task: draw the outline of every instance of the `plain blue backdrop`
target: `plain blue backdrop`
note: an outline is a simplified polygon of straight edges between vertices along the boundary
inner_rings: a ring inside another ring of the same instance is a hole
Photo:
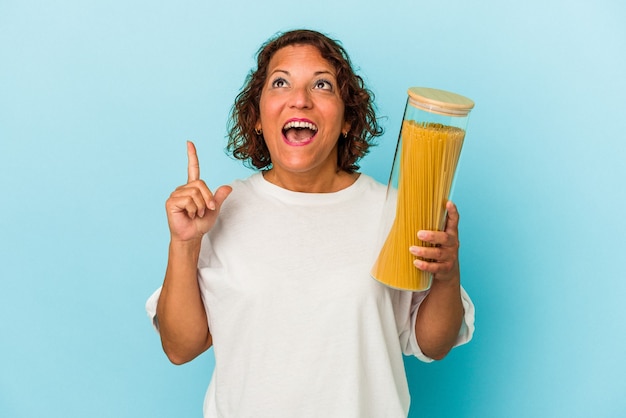
[[[227,114],[262,42],[277,31],[300,27],[315,28],[341,40],[375,95],[386,134],[362,164],[363,171],[386,182],[409,86],[425,86],[455,91],[477,102],[471,116],[454,196],[461,212],[461,255],[463,282],[477,306],[476,338],[434,365],[406,359],[412,394],[411,417],[626,417],[626,284],[624,266],[626,150],[624,103],[626,96],[626,4],[618,0],[579,1],[528,0],[523,2],[443,0],[286,2],[99,0],[0,0],[0,417],[200,417],[202,400],[214,364],[211,352],[180,368],[169,364],[144,312],[144,301],[162,281],[169,238],[163,204],[169,193],[186,179],[185,141],[192,138],[198,146],[203,178],[213,187],[250,173],[224,154]]]

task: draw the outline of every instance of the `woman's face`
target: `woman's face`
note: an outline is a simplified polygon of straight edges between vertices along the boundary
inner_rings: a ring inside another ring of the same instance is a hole
[[[281,173],[319,173],[337,169],[337,142],[340,135],[351,127],[344,119],[344,104],[340,96],[334,67],[322,57],[318,49],[309,45],[291,45],[278,50],[269,62],[266,81],[261,93],[260,104],[260,119],[256,124],[257,129],[262,129],[264,138],[270,153],[274,170]]]

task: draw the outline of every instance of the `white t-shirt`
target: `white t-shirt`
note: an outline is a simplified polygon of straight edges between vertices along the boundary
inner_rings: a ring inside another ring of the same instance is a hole
[[[259,172],[246,180],[234,182],[232,192],[223,205],[217,223],[203,239],[198,268],[198,278],[213,340],[215,369],[204,403],[204,418],[228,417],[281,418],[326,418],[407,417],[409,406],[409,394],[402,354],[414,355],[424,361],[432,361],[419,350],[414,332],[417,309],[427,292],[410,293],[389,288],[369,277],[376,255],[386,188],[363,173],[351,187],[332,193],[299,193],[283,189],[266,181]],[[463,290],[465,320],[457,341],[457,346],[470,340],[474,330],[474,306]],[[158,289],[147,302],[148,315],[154,319],[159,293]]]

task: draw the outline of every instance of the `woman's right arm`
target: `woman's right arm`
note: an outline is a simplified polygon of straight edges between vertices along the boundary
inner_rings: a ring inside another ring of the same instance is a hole
[[[188,183],[177,188],[166,201],[166,209],[171,237],[170,241],[167,268],[160,296],[158,301],[156,314],[163,348],[170,361],[175,364],[183,364],[193,359],[206,350],[213,344],[197,278],[197,268],[202,238],[213,226],[217,218],[221,205],[232,189],[228,186],[222,186],[213,194],[199,177],[199,164],[195,147],[192,142],[187,142],[188,162]]]

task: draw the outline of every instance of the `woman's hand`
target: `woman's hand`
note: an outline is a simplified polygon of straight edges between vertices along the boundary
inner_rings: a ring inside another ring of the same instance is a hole
[[[452,202],[448,201],[446,205],[447,217],[444,231],[418,231],[418,238],[434,247],[411,246],[409,251],[416,256],[430,261],[416,259],[414,263],[416,267],[422,270],[433,273],[433,282],[428,294],[420,306],[415,327],[417,341],[423,353],[430,358],[439,360],[446,356],[455,343],[463,320],[463,307],[461,298],[458,253],[459,246],[458,231],[459,214],[456,207]]]
[[[229,186],[223,186],[217,189],[214,195],[200,177],[199,163],[195,146],[192,142],[188,140],[187,144],[188,166],[188,179],[186,184],[177,188],[166,201],[166,209],[169,227],[172,241],[185,241],[198,240],[213,227],[218,215],[221,205],[233,189]]]
[[[447,213],[446,225],[444,231],[430,231],[422,230],[417,233],[418,238],[424,242],[431,244],[433,246],[412,246],[409,250],[411,253],[419,258],[414,261],[415,266],[421,270],[433,273],[433,279],[436,280],[446,281],[460,278],[458,258],[459,243],[458,232],[459,214],[455,205],[449,200],[446,205]]]
[[[175,364],[181,364],[189,361],[208,349],[212,344],[212,337],[209,330],[207,317],[198,282],[197,268],[202,236],[212,228],[217,218],[221,205],[232,190],[230,186],[222,186],[213,194],[200,178],[199,162],[194,144],[188,141],[187,145],[188,161],[188,180],[186,184],[177,188],[166,201],[166,210],[171,237],[167,269],[157,307],[157,316],[159,323],[159,329],[163,348],[169,359]]]

